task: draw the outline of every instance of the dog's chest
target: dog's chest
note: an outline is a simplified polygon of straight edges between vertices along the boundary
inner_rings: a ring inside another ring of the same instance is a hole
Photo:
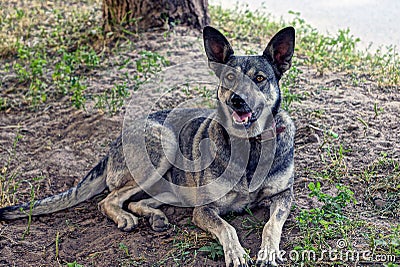
[[[261,150],[261,144],[258,142],[251,142],[251,145],[249,157],[244,174],[238,182],[232,189],[221,201],[220,205],[224,206],[225,204],[227,209],[228,208],[235,211],[242,211],[245,207],[250,207],[256,204],[258,200],[258,194],[261,188],[251,188],[252,182],[258,183],[258,181],[253,181],[253,179],[257,179],[263,182],[268,175],[268,173],[259,173],[255,176],[256,171],[259,166],[260,162]]]
[[[252,208],[257,202],[258,194],[258,190],[254,192],[250,192],[247,183],[246,179],[242,179],[232,190],[220,199],[215,203],[220,209],[223,213],[231,211],[239,212],[243,211],[246,207]]]

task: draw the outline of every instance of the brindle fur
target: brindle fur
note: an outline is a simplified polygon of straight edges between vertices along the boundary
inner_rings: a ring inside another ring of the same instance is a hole
[[[250,262],[245,250],[241,245],[235,229],[220,216],[232,211],[240,212],[249,207],[253,207],[267,198],[271,199],[270,216],[263,229],[261,249],[258,254],[257,264],[261,266],[277,265],[281,259],[278,252],[283,225],[289,214],[293,197],[294,164],[293,159],[294,150],[293,145],[295,127],[288,114],[280,109],[281,95],[278,83],[282,75],[290,66],[294,48],[294,30],[291,26],[277,33],[260,56],[235,56],[230,44],[220,32],[211,27],[206,27],[203,32],[205,48],[209,64],[221,81],[217,91],[219,103],[217,110],[179,110],[173,115],[187,118],[196,117],[200,112],[203,116],[190,122],[179,136],[170,128],[166,129],[163,123],[170,111],[161,111],[150,115],[147,125],[151,130],[146,137],[149,158],[155,167],[155,171],[140,164],[148,159],[144,153],[123,152],[123,141],[134,146],[135,140],[141,137],[137,128],[141,127],[142,121],[134,124],[115,141],[106,157],[99,162],[77,186],[64,193],[36,201],[31,211],[29,203],[0,209],[0,219],[14,219],[28,216],[27,212],[37,215],[50,213],[76,205],[100,193],[107,188],[111,192],[99,204],[99,209],[117,224],[118,228],[128,232],[138,225],[138,216],[148,217],[154,231],[164,230],[168,225],[168,220],[164,213],[158,209],[163,203],[178,204],[186,197],[200,199],[205,196],[195,195],[177,196],[173,190],[160,189],[156,172],[164,173],[164,177],[176,184],[191,187],[204,185],[216,179],[225,169],[230,155],[231,140],[243,138],[233,128],[231,116],[233,94],[237,95],[247,103],[234,106],[235,109],[256,107],[258,105],[263,107],[259,118],[247,130],[251,149],[245,173],[229,193],[209,204],[196,206],[193,211],[193,222],[201,228],[213,234],[224,248],[226,266],[247,266]],[[252,193],[249,189],[249,183],[260,159],[261,141],[257,138],[268,125],[267,114],[271,110],[276,129],[284,129],[276,133],[276,149],[270,170],[263,175],[264,179],[263,184]],[[200,156],[200,141],[209,137],[219,152],[211,165],[201,172],[186,172],[174,167],[165,155],[173,158],[179,148],[187,159],[195,159]],[[239,88],[229,88],[224,81],[227,74],[232,68],[242,73],[257,84],[239,83]],[[136,181],[147,181],[157,199],[146,197]],[[170,142],[161,149],[161,132]],[[226,120],[225,128],[212,118],[216,117]],[[132,166],[127,170],[126,157],[134,158]],[[257,74],[265,77],[264,81],[256,83]],[[219,66],[231,66],[227,70]]]

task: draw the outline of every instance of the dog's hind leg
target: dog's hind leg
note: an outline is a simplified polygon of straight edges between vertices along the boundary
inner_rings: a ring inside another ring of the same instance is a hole
[[[162,211],[157,208],[165,203],[153,198],[147,198],[149,199],[144,199],[137,202],[132,202],[128,204],[128,209],[134,213],[140,216],[145,216],[143,217],[149,218],[149,222],[151,226],[154,231],[162,231],[167,229],[169,224],[168,220],[166,216]],[[162,193],[165,195],[171,193]]]
[[[130,213],[123,210],[122,207],[125,201],[126,201],[132,196],[140,192],[142,189],[135,184],[133,185],[127,185],[119,189],[114,190],[104,199],[98,204],[99,208],[102,212],[105,215],[114,221],[117,225],[119,229],[126,231],[131,231],[137,226],[138,222],[138,218],[134,215]]]

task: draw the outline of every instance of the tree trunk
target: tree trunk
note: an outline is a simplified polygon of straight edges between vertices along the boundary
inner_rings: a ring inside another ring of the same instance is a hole
[[[169,26],[175,24],[185,25],[200,29],[209,24],[210,20],[208,12],[208,0],[103,0],[103,12],[104,28],[105,32],[110,32],[119,27],[133,26],[135,31],[140,31],[152,28],[157,28]]]

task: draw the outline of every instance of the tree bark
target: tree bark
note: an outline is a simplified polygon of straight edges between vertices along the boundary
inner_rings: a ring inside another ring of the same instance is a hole
[[[103,16],[104,24],[103,24],[105,32],[109,32],[115,30],[115,28],[128,26],[133,27],[135,31],[141,31],[153,28],[161,28],[177,24],[189,26],[200,29],[209,24],[210,20],[208,12],[208,0],[103,0]]]

